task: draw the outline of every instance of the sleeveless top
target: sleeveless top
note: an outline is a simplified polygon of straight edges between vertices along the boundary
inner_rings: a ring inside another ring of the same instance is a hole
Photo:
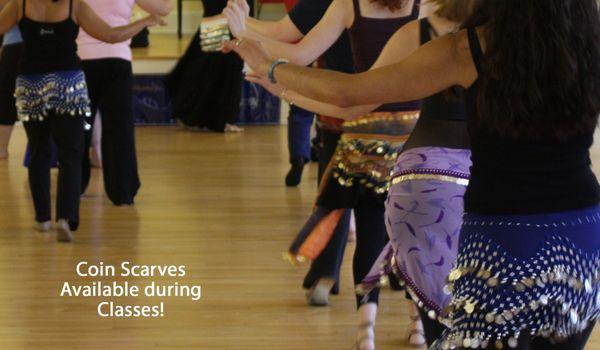
[[[406,150],[419,147],[439,147],[459,149],[468,149],[470,146],[467,128],[467,115],[464,100],[464,89],[455,86],[451,91],[444,91],[422,100],[420,115],[418,122],[409,139],[402,150]],[[432,32],[435,37],[438,36],[434,29],[427,18],[422,18],[419,23],[420,27],[420,44],[423,45],[432,40]]]
[[[418,18],[420,0],[414,0],[413,9],[410,15],[396,18],[375,18],[363,17],[361,13],[359,0],[353,0],[354,14],[354,21],[351,27],[348,29],[352,51],[355,69],[357,73],[364,72],[370,69],[389,40],[397,30],[406,24]],[[374,111],[409,111],[418,110],[420,106],[420,101],[412,101],[412,102],[384,104]]]
[[[18,26],[14,26],[3,37],[3,39],[2,46],[6,46],[10,45],[19,44],[23,42],[23,40],[20,32]]]
[[[465,211],[469,213],[489,215],[504,214],[530,214],[567,211],[597,205],[600,201],[600,187],[592,170],[589,149],[593,142],[593,130],[564,141],[550,139],[538,141],[529,140],[524,137],[515,139],[500,135],[492,129],[476,125],[474,118],[477,114],[478,80],[467,91],[468,127],[472,145],[472,158],[473,162],[470,184],[465,195]],[[468,36],[472,57],[480,77],[486,74],[480,42],[475,28],[468,28]]]
[[[20,74],[32,74],[74,70],[81,69],[81,63],[77,53],[77,46],[76,41],[79,31],[79,26],[72,18],[72,0],[69,0],[69,9],[68,16],[65,20],[57,22],[41,22],[30,19],[26,13],[26,0],[23,0],[23,15],[18,24],[20,30],[23,37],[24,44],[24,50],[20,67]]]

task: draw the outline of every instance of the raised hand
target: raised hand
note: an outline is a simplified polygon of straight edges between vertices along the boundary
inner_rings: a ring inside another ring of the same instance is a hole
[[[247,17],[248,17],[251,15],[250,10],[251,10],[249,5],[247,1],[245,0],[233,0],[238,3],[238,4],[243,10],[244,15]]]
[[[247,14],[242,6],[237,0],[229,0],[227,6],[223,11],[223,14],[227,19],[230,31],[233,36],[237,38],[242,38],[245,36],[246,28],[246,20]],[[245,1],[242,2],[245,3]]]
[[[224,42],[223,52],[235,51],[247,64],[254,73],[259,76],[267,77],[269,68],[272,62],[271,58],[260,42],[249,39],[236,39],[236,40]]]

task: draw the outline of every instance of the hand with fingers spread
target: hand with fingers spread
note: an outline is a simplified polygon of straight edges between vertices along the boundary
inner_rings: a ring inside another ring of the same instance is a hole
[[[242,58],[254,73],[256,76],[267,77],[269,69],[273,60],[271,58],[260,42],[249,39],[236,39],[238,40],[229,41],[224,43],[223,52],[228,53],[226,52],[234,51]]]
[[[237,38],[244,38],[247,28],[246,27],[246,19],[248,15],[249,8],[245,0],[240,1],[238,0],[229,0],[227,6],[223,11],[223,14],[227,19],[230,31],[233,36]],[[247,11],[245,7],[248,7]]]

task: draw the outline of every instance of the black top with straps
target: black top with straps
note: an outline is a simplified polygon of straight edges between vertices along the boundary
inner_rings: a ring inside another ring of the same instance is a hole
[[[468,125],[472,146],[472,159],[471,180],[465,196],[465,212],[480,214],[528,214],[557,212],[578,209],[597,205],[600,201],[600,187],[591,169],[589,150],[593,142],[593,130],[565,141],[550,140],[534,141],[525,138],[511,139],[502,136],[491,129],[477,126],[472,118],[478,114],[477,105],[478,84],[477,80],[467,91],[467,110],[469,118]],[[482,50],[475,28],[468,28],[468,34],[470,49],[480,77],[485,73]]]
[[[423,100],[421,108],[421,118],[428,118],[455,121],[466,121],[466,111],[464,103],[464,90],[459,90],[455,92],[457,96],[450,96],[451,94],[447,92],[442,92]],[[437,36],[434,29],[426,18],[420,19],[420,43],[422,45],[432,40],[432,33]]]
[[[30,19],[26,13],[26,0],[23,0],[23,14],[21,19],[18,24],[24,41],[24,50],[20,66],[20,74],[33,74],[75,70],[81,69],[81,63],[77,53],[77,46],[76,41],[79,31],[79,26],[72,18],[72,0],[69,0],[69,7],[68,16],[65,20],[58,22],[41,22]]]
[[[440,147],[458,149],[466,149],[470,148],[469,139],[467,129],[467,116],[464,101],[464,89],[457,87],[447,91],[442,92],[427,98],[422,101],[420,117],[415,127],[403,149],[404,150],[420,147]],[[420,44],[423,45],[432,40],[432,34],[437,37],[437,34],[427,18],[424,18],[419,21],[420,27]]]
[[[375,62],[389,40],[398,29],[410,22],[418,18],[420,0],[414,0],[413,8],[411,14],[407,16],[394,18],[375,18],[363,17],[361,13],[359,0],[353,0],[354,14],[354,21],[352,25],[348,30],[352,50],[355,69],[357,73],[364,72],[370,69]],[[407,111],[418,110],[420,106],[420,101],[413,101],[411,102],[386,104],[379,107],[376,111]]]

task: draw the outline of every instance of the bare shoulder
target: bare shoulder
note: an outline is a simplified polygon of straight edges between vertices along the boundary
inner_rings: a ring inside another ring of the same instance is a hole
[[[1,9],[8,6],[13,6],[18,9],[17,10],[19,15],[21,14],[21,11],[23,7],[23,0],[0,0],[0,9]]]
[[[88,4],[84,1],[86,0],[72,0],[72,6],[73,14],[76,15],[81,8],[87,5]]]
[[[401,27],[401,30],[405,31],[406,33],[415,34],[419,34],[420,30],[420,24],[421,20],[420,19],[416,19],[411,21],[405,25]]]
[[[415,49],[421,45],[420,34],[420,20],[419,19],[411,21],[402,27],[398,32],[405,38],[404,42],[409,45]]]
[[[354,21],[354,9],[353,0],[333,0],[329,7],[328,11],[332,10],[336,12],[334,13],[341,18],[343,18],[346,26],[347,27],[351,26]]]

